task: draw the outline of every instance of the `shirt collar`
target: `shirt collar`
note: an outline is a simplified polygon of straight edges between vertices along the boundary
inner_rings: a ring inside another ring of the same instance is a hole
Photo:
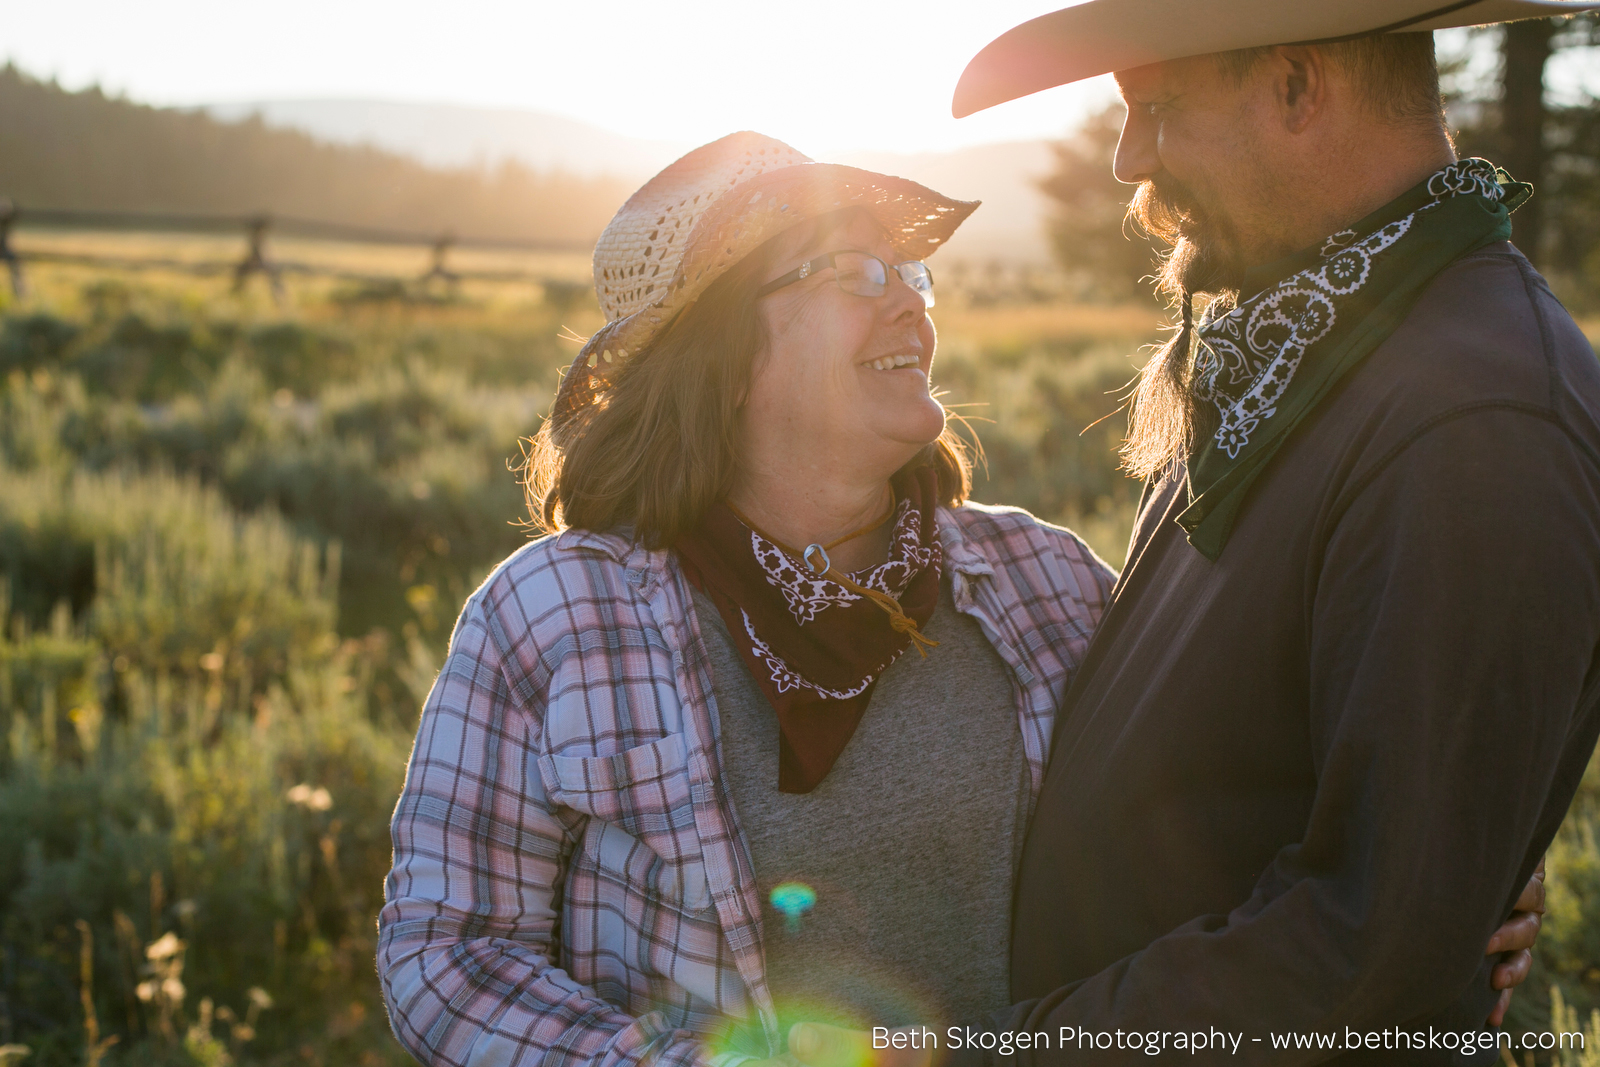
[[[581,528],[570,527],[557,534],[555,545],[558,550],[575,550],[601,553],[619,564],[625,562],[636,546],[631,534],[631,529],[619,527],[603,533]]]
[[[991,576],[995,573],[993,564],[977,545],[967,538],[965,532],[949,507],[940,507],[937,512],[939,537],[945,558],[952,570],[968,576]]]

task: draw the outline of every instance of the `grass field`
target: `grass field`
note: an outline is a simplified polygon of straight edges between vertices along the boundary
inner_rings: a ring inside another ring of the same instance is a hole
[[[0,1067],[27,1051],[26,1065],[399,1065],[410,1061],[389,1036],[373,971],[374,923],[389,858],[387,826],[422,698],[431,684],[459,604],[495,563],[528,539],[520,491],[510,467],[542,416],[581,336],[600,325],[581,261],[569,256],[485,260],[482,269],[525,271],[529,280],[412,286],[428,262],[422,251],[284,242],[276,252],[364,277],[289,277],[280,303],[258,277],[236,295],[227,277],[42,264],[29,268],[26,300],[0,295],[0,770]],[[1117,473],[1118,399],[1160,326],[1154,307],[1071,306],[1039,301],[1037,278],[1015,293],[994,286],[940,285],[938,385],[976,432],[986,456],[975,495],[1073,525],[1110,562],[1120,565],[1138,487]],[[1553,982],[1583,1015],[1600,999],[1600,782],[1590,780],[1551,858],[1551,910],[1535,980],[1520,999],[1520,1022],[1545,1029]],[[243,242],[195,238],[22,234],[18,246],[84,254],[231,262]]]
[[[980,471],[979,500],[1023,505],[1049,519],[1075,525],[1107,560],[1120,565],[1126,539],[1132,486],[1109,476],[1120,418],[1112,417],[1082,442],[1067,440],[1118,407],[1122,387],[1134,374],[1146,345],[1160,337],[1164,320],[1155,306],[1066,305],[1036,302],[1040,271],[1029,268],[1027,294],[1007,291],[1005,278],[996,285],[994,267],[937,263],[941,303],[935,310],[940,359],[935,384],[972,425],[992,458],[987,471]],[[140,292],[172,306],[223,313],[242,322],[266,322],[285,316],[394,342],[406,332],[472,334],[474,339],[527,337],[531,349],[525,382],[553,386],[558,353],[576,354],[577,342],[556,341],[554,333],[584,337],[604,323],[591,297],[588,260],[579,254],[452,250],[448,266],[463,272],[516,272],[528,280],[464,280],[453,287],[412,285],[429,269],[427,249],[291,239],[269,241],[268,259],[364,276],[287,275],[281,302],[258,276],[236,295],[228,272],[207,276],[161,267],[111,274],[102,268],[72,264],[41,265],[28,269],[29,306],[49,306],[83,314],[85,303],[109,277],[128,278]],[[240,260],[246,247],[242,236],[25,231],[15,241],[18,251],[226,266]],[[1041,448],[1067,451],[1070,469],[1043,496],[1028,493],[1028,479],[1005,464],[1022,452]],[[1063,387],[1054,381],[1071,363],[1069,412],[1038,402],[1037,385],[1056,397]],[[1082,467],[1100,468],[1089,493],[1062,491]],[[412,284],[411,298],[397,300],[397,285]],[[1011,396],[995,392],[1002,382]]]
[[[580,337],[601,325],[580,261],[562,256],[451,258],[459,268],[521,272],[528,278],[419,287],[425,251],[283,241],[268,252],[361,277],[287,276],[279,299],[258,276],[236,294],[227,274],[30,264],[26,299],[0,295],[0,583],[0,852],[0,1045],[28,1045],[29,1067],[77,1064],[104,1054],[106,1064],[400,1064],[407,1059],[388,1035],[372,969],[373,925],[389,855],[386,828],[420,701],[431,683],[458,605],[489,569],[528,538],[512,462],[541,417]],[[1149,311],[1008,303],[989,278],[979,295],[942,287],[940,382],[980,436],[988,458],[977,495],[1080,524],[1104,556],[1119,563],[1134,487],[1113,472],[1114,419],[1081,436],[1131,374]],[[22,233],[21,251],[228,264],[243,251],[235,239]]]

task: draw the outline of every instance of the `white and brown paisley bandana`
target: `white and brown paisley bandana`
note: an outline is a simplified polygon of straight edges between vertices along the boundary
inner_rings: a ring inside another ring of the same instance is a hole
[[[780,792],[808,793],[822,782],[864,715],[877,678],[911,645],[911,638],[892,629],[884,612],[869,599],[830,579],[814,577],[805,565],[739,521],[730,509],[720,503],[708,512],[699,529],[675,544],[689,580],[714,602],[749,671],[777,713],[780,727]],[[894,479],[897,505],[887,562],[849,576],[852,581],[895,598],[919,627],[926,625],[938,602],[942,559],[936,528],[937,486],[933,469],[922,468]]]

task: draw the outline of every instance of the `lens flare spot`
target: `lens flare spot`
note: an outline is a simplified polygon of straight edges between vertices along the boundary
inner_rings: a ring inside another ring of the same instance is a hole
[[[769,901],[775,909],[785,915],[789,932],[798,932],[802,916],[814,906],[817,895],[815,890],[807,884],[798,882],[787,882],[774,886],[769,895]]]

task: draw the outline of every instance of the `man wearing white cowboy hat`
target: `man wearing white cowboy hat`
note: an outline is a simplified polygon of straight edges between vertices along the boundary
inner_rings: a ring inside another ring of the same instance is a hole
[[[1482,1029],[1496,1002],[1488,959],[1468,950],[1503,920],[1561,823],[1600,731],[1600,367],[1583,335],[1509,238],[1508,214],[1532,192],[1483,160],[1457,160],[1443,120],[1430,29],[1595,10],[1597,4],[1487,0],[1092,0],[1014,27],[975,57],[954,94],[957,116],[1077,79],[1114,71],[1129,111],[1115,163],[1118,178],[1138,185],[1133,215],[1176,247],[1159,281],[1182,304],[1183,328],[1145,367],[1135,393],[1126,462],[1147,481],[1125,570],[1084,663],[1066,694],[1016,883],[1010,1009],[987,1028],[1048,1036],[1010,1054],[941,1046],[954,1061],[1139,1062],[1162,1051],[1240,1062],[1494,1062],[1500,1053]],[[1191,315],[1197,293],[1218,297]]]
[[[1546,2],[1093,0],[1020,25],[982,50],[955,91],[958,115],[1082,77],[1114,70],[1130,111],[1115,161],[1119,179],[1139,183],[1143,216],[1177,242],[1162,281],[1186,306],[1194,291],[1229,293],[1153,360],[1139,387],[1127,459],[1149,482],[1120,588],[1064,707],[1017,883],[1012,969],[1017,1008],[998,1030],[1230,1032],[1246,1062],[1320,1062],[1358,1044],[1383,1062],[1450,1059],[1441,1035],[1477,1031],[1495,1004],[1488,960],[1457,950],[1498,925],[1553,838],[1600,732],[1600,368],[1583,336],[1508,238],[1507,215],[1529,192],[1481,161],[1456,161],[1440,112],[1431,36],[1422,30],[1590,10],[1600,5]],[[1337,1033],[1336,1050],[1272,1048],[1271,1033]],[[1071,1062],[1092,1039],[1018,1057]],[[1095,1052],[1094,1061],[1142,1058],[1147,1042]],[[1497,1059],[1493,1046],[1465,1062]]]

